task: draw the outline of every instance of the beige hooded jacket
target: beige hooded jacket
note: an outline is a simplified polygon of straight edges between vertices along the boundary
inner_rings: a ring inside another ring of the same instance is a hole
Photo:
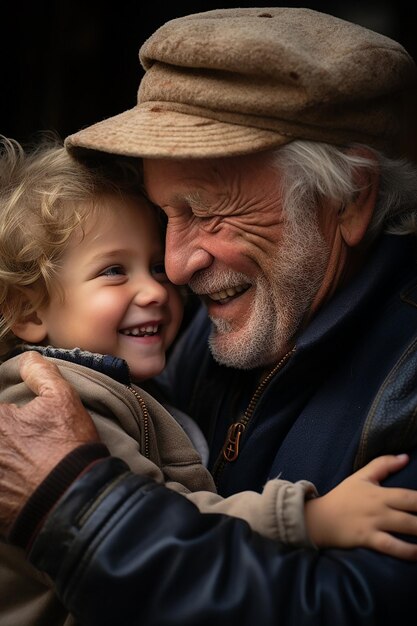
[[[185,496],[204,513],[223,513],[246,520],[255,531],[276,541],[292,545],[311,545],[306,533],[303,511],[305,499],[317,495],[314,486],[305,480],[294,484],[278,479],[269,481],[261,494],[247,491],[225,498],[217,495],[211,475],[201,462],[200,457],[182,428],[163,406],[142,389],[134,385],[128,386],[114,380],[108,376],[82,365],[52,358],[64,376],[77,391],[96,424],[102,442],[106,444],[112,455],[123,459],[134,472],[146,475]],[[0,542],[0,626],[73,626],[77,623],[56,597],[48,577],[31,566],[20,549]],[[23,404],[33,399],[33,394],[21,380],[16,357],[0,364],[0,402]]]

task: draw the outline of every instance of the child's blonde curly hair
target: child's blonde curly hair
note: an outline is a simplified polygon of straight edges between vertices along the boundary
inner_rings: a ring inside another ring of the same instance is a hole
[[[13,325],[49,302],[50,294],[58,288],[54,280],[59,263],[71,235],[77,227],[83,228],[86,218],[95,209],[95,201],[100,195],[110,193],[137,195],[143,198],[139,162],[104,158],[88,165],[70,156],[59,140],[50,134],[35,147],[26,151],[16,140],[0,137],[0,354],[4,354],[20,341],[10,332]],[[36,286],[29,300],[27,290]]]

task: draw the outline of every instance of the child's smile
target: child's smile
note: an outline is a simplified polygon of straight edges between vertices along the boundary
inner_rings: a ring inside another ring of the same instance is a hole
[[[166,277],[164,266],[164,250],[161,232],[154,209],[138,198],[107,195],[98,199],[87,220],[83,234],[75,232],[63,256],[57,278],[64,294],[54,293],[49,304],[38,312],[39,320],[37,342],[64,348],[78,347],[84,350],[120,357],[127,361],[134,379],[139,380],[157,375],[165,365],[165,353],[175,337],[182,319],[183,304],[178,289]]]

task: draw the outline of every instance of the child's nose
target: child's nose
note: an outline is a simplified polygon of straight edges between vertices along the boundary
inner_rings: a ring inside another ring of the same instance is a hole
[[[164,284],[160,283],[152,277],[147,278],[149,279],[139,281],[137,291],[134,300],[138,306],[148,306],[152,304],[161,306],[167,302],[168,296],[167,290]]]

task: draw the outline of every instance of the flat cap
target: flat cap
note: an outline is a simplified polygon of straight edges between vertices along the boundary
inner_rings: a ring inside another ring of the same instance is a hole
[[[358,25],[324,13],[302,8],[243,8],[206,11],[171,20],[159,28],[140,48],[139,57],[145,72],[139,87],[137,105],[129,110],[70,135],[65,141],[68,148],[85,148],[124,155],[153,158],[199,158],[232,156],[274,148],[298,138],[338,144],[359,142],[396,154],[402,141],[407,100],[417,83],[416,65],[405,49],[394,40]]]

